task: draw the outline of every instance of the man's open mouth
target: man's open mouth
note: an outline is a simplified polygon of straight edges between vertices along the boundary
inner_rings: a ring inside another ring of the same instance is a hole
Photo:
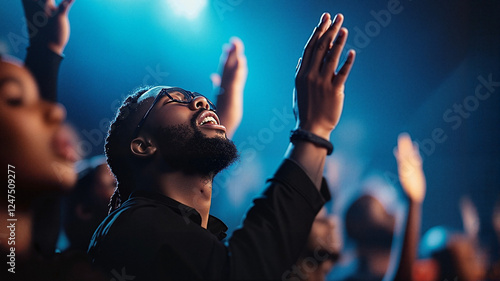
[[[196,120],[196,124],[200,127],[214,129],[221,130],[225,132],[226,128],[222,125],[221,126],[220,121],[216,113],[212,111],[208,110],[206,110],[200,114]]]

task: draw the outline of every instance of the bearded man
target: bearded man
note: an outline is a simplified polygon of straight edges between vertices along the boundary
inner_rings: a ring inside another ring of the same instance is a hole
[[[306,242],[315,216],[329,197],[328,188],[322,176],[326,156],[334,150],[329,139],[341,116],[344,97],[344,85],[354,61],[354,51],[349,51],[345,64],[336,72],[340,57],[347,38],[347,29],[342,28],[343,16],[339,14],[333,19],[325,12],[308,42],[296,74],[295,109],[297,116],[297,126],[291,135],[290,145],[283,161],[261,197],[255,200],[242,225],[225,244],[221,240],[225,238],[226,226],[218,219],[209,215],[213,177],[233,162],[238,154],[235,145],[226,137],[225,128],[220,122],[213,104],[202,95],[179,88],[159,87],[139,91],[126,99],[110,128],[106,144],[107,161],[118,182],[119,198],[115,195],[113,201],[115,209],[103,222],[96,231],[89,247],[89,253],[93,262],[112,277],[128,280],[269,279],[280,279],[297,260]]]

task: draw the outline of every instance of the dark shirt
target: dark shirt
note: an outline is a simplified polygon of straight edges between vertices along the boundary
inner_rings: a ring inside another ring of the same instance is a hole
[[[215,217],[210,217],[207,229],[200,227],[201,217],[197,211],[172,199],[156,193],[134,192],[121,207],[109,215],[97,229],[89,247],[89,253],[94,263],[113,278],[126,275],[125,280],[137,280],[254,279],[281,279],[283,275],[296,261],[303,249],[316,214],[330,197],[325,180],[319,193],[307,175],[298,165],[286,159],[270,181],[262,197],[255,199],[253,207],[249,210],[241,228],[235,231],[227,243],[222,243],[227,227]]]

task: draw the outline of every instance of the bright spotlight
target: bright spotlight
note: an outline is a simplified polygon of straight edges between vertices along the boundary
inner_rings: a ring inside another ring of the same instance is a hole
[[[207,0],[167,0],[167,2],[170,8],[175,14],[179,15],[191,20],[197,18],[200,13],[206,6],[207,4]]]

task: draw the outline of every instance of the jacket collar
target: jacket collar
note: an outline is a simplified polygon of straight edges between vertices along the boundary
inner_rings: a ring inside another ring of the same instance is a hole
[[[163,205],[167,206],[175,212],[182,216],[188,222],[192,222],[196,224],[201,226],[201,215],[193,208],[183,204],[175,200],[160,193],[140,190],[132,192],[129,198],[123,205],[127,205],[127,202],[131,201],[135,198],[145,198],[154,201]],[[224,239],[227,235],[226,232],[228,228],[221,220],[211,215],[209,215],[207,230],[217,237],[220,240]]]

